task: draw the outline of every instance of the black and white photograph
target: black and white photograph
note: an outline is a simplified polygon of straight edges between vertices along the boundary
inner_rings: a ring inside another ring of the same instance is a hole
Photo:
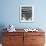
[[[31,5],[24,5],[20,6],[20,22],[32,22],[33,21],[34,11],[33,6]]]

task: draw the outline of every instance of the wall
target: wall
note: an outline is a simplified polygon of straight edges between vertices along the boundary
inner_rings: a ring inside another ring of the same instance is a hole
[[[45,0],[1,0],[1,11],[0,20],[0,24],[4,24],[6,26],[10,24],[12,24],[17,28],[25,28],[34,27],[38,27],[39,25],[43,27],[46,27],[46,12],[45,14],[46,10],[46,4],[45,6],[46,2]],[[35,21],[30,23],[21,23],[19,20],[19,15],[20,17],[19,11],[20,5],[33,5],[34,7],[34,11]]]

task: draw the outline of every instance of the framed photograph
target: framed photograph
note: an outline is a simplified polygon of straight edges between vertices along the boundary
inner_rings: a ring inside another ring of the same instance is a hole
[[[21,5],[20,8],[20,22],[33,22],[34,20],[34,7],[31,5]]]

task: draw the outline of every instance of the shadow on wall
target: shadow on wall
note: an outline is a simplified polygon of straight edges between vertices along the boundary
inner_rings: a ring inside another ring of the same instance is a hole
[[[5,30],[3,29],[7,27],[3,24],[0,24],[0,43],[2,43],[2,38],[3,34],[1,34],[7,30]]]

